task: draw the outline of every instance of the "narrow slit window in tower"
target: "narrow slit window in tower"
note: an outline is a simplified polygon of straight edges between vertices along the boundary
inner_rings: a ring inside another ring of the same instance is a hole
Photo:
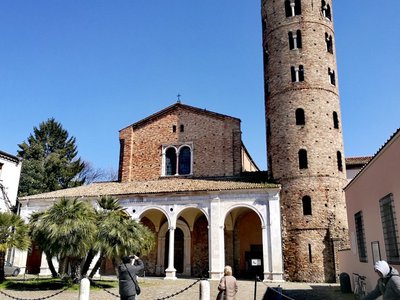
[[[337,160],[338,170],[342,172],[343,170],[342,155],[340,151],[337,151]]]
[[[328,68],[329,81],[332,85],[336,85],[335,72],[334,70],[331,70],[331,68]]]
[[[339,129],[339,122],[338,115],[336,111],[334,111],[333,114],[333,124],[335,129]]]
[[[296,125],[305,125],[305,114],[303,109],[302,108],[298,108],[295,113],[296,119]]]
[[[182,123],[180,126],[180,132],[184,132],[184,126]]]
[[[176,130],[176,125],[173,125],[172,128],[172,130],[175,134]]]
[[[330,35],[327,33],[325,33],[325,39],[327,51],[328,52],[332,54],[333,54],[333,44],[332,35]]]
[[[290,30],[290,32],[288,32],[289,44],[289,49],[291,50],[295,49],[295,46],[293,34]]]
[[[265,83],[265,95],[269,96],[270,94],[270,84],[268,76]]]
[[[299,169],[306,169],[308,168],[308,164],[307,151],[304,149],[300,149],[298,153],[299,163]]]
[[[309,258],[309,263],[312,263],[312,249],[311,244],[308,244],[308,248]]]
[[[312,211],[311,198],[310,196],[304,196],[302,199],[303,211],[303,215],[312,215]]]

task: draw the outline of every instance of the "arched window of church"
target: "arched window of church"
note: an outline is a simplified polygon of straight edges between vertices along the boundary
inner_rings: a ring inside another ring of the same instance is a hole
[[[302,199],[303,211],[303,215],[312,215],[312,208],[311,197],[309,196],[304,196]]]
[[[171,147],[166,150],[166,154],[165,157],[166,161],[165,168],[165,175],[174,175],[176,174],[177,158],[176,152],[174,148]]]
[[[179,152],[179,175],[187,175],[191,173],[191,151],[189,147],[187,146],[185,146],[181,148]]]
[[[300,149],[298,153],[299,163],[299,169],[306,169],[308,168],[308,164],[307,151],[304,149]]]
[[[342,155],[340,151],[337,151],[337,160],[338,170],[342,172],[343,170]]]
[[[301,14],[301,0],[286,0],[285,3],[285,9],[286,17],[290,17]]]
[[[339,129],[339,122],[338,115],[336,111],[334,111],[333,114],[333,124],[335,129]]]
[[[326,0],[322,0],[321,3],[322,9],[322,13],[324,17],[330,20],[331,20],[332,16],[331,15],[331,8],[329,4]]]
[[[305,125],[305,117],[304,110],[302,108],[298,108],[295,113],[296,117],[296,125]]]

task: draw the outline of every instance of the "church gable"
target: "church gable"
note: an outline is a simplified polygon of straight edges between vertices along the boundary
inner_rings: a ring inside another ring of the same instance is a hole
[[[120,164],[119,171],[120,181],[125,182],[135,180],[147,180],[173,176],[198,177],[225,176],[238,175],[241,170],[241,135],[239,119],[177,103],[130,126],[120,130]]]

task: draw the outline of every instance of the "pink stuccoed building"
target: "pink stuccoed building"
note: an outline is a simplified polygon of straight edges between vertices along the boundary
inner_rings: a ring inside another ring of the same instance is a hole
[[[396,269],[400,270],[400,236],[399,232],[400,210],[400,130],[399,128],[374,156],[349,183],[345,188],[350,242],[350,249],[339,252],[339,260],[341,271],[347,273],[350,277],[352,286],[354,287],[354,278],[353,273],[357,273],[367,277],[366,282],[367,291],[371,291],[375,286],[378,278],[373,267],[376,261],[385,260]]]

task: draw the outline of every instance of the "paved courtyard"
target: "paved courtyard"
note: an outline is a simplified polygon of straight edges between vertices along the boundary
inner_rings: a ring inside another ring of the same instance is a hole
[[[142,291],[141,295],[136,298],[139,300],[150,300],[165,299],[186,300],[188,299],[195,300],[199,299],[200,283],[195,280],[191,279],[165,280],[161,278],[140,278],[139,280]],[[286,282],[279,285],[283,290],[283,294],[287,297],[282,297],[282,300],[288,299],[303,300],[307,299],[346,300],[354,299],[352,294],[342,294],[338,284],[322,284],[292,283]],[[259,282],[257,283],[256,298],[254,298],[255,286],[255,281],[244,281],[240,280],[238,283],[239,289],[236,300],[262,300],[265,293],[268,287],[276,288],[279,284],[274,284]],[[58,291],[29,291],[1,290],[4,292],[18,299],[35,299],[50,296]],[[118,299],[118,292],[117,288],[111,288],[106,291],[102,290],[92,291],[90,299],[97,300],[107,300]],[[47,299],[64,300],[69,300],[78,299],[79,295],[79,291],[65,291],[57,295]],[[216,298],[218,282],[210,280],[211,300]],[[11,299],[1,293],[0,299]],[[168,297],[181,291],[183,292],[171,297]],[[187,289],[191,284],[195,284]]]

